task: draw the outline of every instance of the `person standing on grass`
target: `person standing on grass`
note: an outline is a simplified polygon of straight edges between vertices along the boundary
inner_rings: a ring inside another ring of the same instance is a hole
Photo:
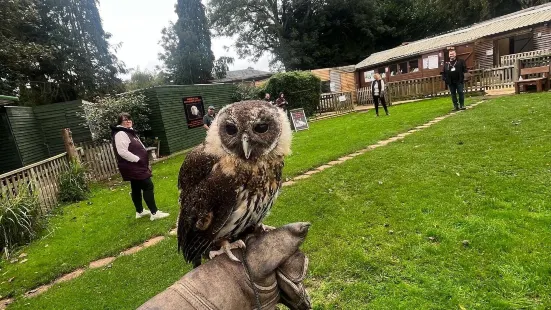
[[[466,109],[464,105],[464,89],[465,73],[467,73],[467,67],[465,61],[462,59],[458,59],[455,50],[449,50],[449,57],[450,61],[444,64],[444,69],[442,73],[443,80],[444,80],[450,91],[454,107],[453,111],[464,110]],[[459,95],[459,100],[457,98]]]
[[[375,107],[376,115],[378,118],[379,114],[378,108],[379,104],[379,100],[380,101],[385,111],[386,115],[390,115],[388,111],[385,99],[385,84],[383,79],[382,81],[380,74],[379,75],[378,73],[374,75],[374,81],[372,81],[371,87],[373,99]]]
[[[215,118],[215,110],[214,106],[210,106],[209,105],[207,114],[203,117],[203,123],[204,123],[203,127],[207,130],[209,129],[211,125]]]
[[[127,113],[121,113],[118,118],[118,126],[111,126],[112,132],[112,142],[117,160],[119,170],[124,181],[130,181],[132,191],[131,195],[136,211],[136,219],[150,215],[150,221],[164,218],[169,216],[169,214],[158,210],[154,198],[154,186],[151,179],[152,173],[149,164],[149,158],[145,147],[140,140],[136,132],[133,128],[133,122],[131,116]],[[142,194],[147,206],[149,210],[144,210],[142,203]]]

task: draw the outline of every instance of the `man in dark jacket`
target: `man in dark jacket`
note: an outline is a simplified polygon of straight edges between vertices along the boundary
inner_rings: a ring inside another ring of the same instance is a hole
[[[169,214],[158,210],[154,198],[154,186],[151,180],[152,173],[149,164],[149,158],[146,150],[133,128],[133,123],[131,117],[128,113],[121,113],[118,118],[118,125],[111,127],[112,131],[112,142],[115,153],[117,159],[118,167],[124,181],[130,181],[132,190],[131,195],[136,211],[136,219],[149,215],[151,221],[169,216]],[[144,210],[142,203],[142,191],[144,199],[150,211]]]
[[[467,73],[467,67],[465,61],[457,58],[455,50],[450,50],[449,55],[450,61],[444,64],[443,78],[450,91],[454,107],[454,111],[461,110],[465,110],[464,101],[464,89],[465,73]],[[457,94],[460,96],[458,101]]]

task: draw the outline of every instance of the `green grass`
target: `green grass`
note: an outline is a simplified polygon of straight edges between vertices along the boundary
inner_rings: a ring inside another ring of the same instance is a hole
[[[548,309],[551,304],[551,209],[547,201],[551,193],[551,108],[551,94],[536,94],[495,99],[482,104],[475,109],[455,116],[397,142],[367,153],[285,189],[266,223],[274,225],[298,221],[310,221],[313,225],[303,249],[311,259],[307,284],[316,309]],[[88,272],[80,278],[57,286],[39,297],[16,302],[11,309],[59,309],[70,305],[72,309],[133,309],[171,284],[189,269],[175,251],[175,238],[170,238],[157,246],[115,261],[112,268]]]
[[[96,186],[89,201],[66,206],[60,209],[60,214],[51,218],[49,228],[44,237],[21,250],[28,255],[28,261],[23,264],[11,264],[5,261],[0,262],[0,296],[17,296],[42,284],[48,283],[61,275],[87,265],[95,259],[117,254],[127,248],[140,243],[153,236],[165,234],[175,223],[178,210],[177,201],[177,173],[184,158],[182,154],[154,166],[154,179],[157,204],[161,210],[170,212],[171,216],[166,220],[151,222],[147,219],[135,221],[128,184],[110,187]],[[410,129],[438,116],[449,112],[451,105],[449,98],[444,98],[401,105],[390,108],[391,116],[375,118],[373,112],[354,114],[312,123],[310,130],[294,133],[293,153],[286,162],[285,176],[290,177],[304,171],[353,152],[377,141]],[[468,98],[468,103],[475,100]]]

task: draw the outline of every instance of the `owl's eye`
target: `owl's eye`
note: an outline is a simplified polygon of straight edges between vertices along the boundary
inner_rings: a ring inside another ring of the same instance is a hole
[[[267,132],[269,128],[268,124],[264,123],[259,123],[261,124],[256,124],[253,129],[257,133],[263,133]]]
[[[228,135],[232,136],[236,134],[237,134],[238,130],[236,126],[234,124],[228,123],[225,128]]]

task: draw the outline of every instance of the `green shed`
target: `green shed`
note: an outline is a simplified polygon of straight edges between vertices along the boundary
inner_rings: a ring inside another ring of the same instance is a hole
[[[188,129],[184,107],[183,98],[187,97],[202,96],[205,112],[210,104],[215,107],[217,111],[224,106],[233,102],[232,98],[236,90],[236,86],[231,84],[210,84],[208,85],[202,85],[162,86],[150,88],[143,90],[146,97],[146,101],[151,108],[150,123],[152,129],[150,133],[151,137],[158,137],[161,141],[161,145],[160,154],[166,155],[193,147],[199,144],[204,140],[206,132],[204,128],[200,127]]]

